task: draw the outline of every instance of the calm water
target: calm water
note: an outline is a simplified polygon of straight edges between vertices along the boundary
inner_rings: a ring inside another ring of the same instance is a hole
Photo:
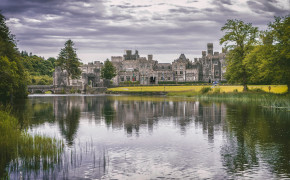
[[[272,111],[250,104],[235,104],[192,101],[175,98],[118,96],[30,96],[28,100],[17,104],[15,113],[21,120],[21,127],[29,129],[29,133],[36,134],[41,134],[65,140],[66,150],[61,163],[57,165],[47,177],[58,179],[151,179],[167,178],[186,179],[271,179],[290,178],[290,112]],[[34,172],[23,174],[23,170],[11,171],[11,178],[37,178],[42,179],[43,173]]]

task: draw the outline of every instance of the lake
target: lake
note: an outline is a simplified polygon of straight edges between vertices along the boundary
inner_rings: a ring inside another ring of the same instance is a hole
[[[9,169],[11,179],[19,178],[36,179],[145,179],[246,179],[275,179],[290,178],[290,112],[269,110],[253,104],[196,101],[192,99],[140,96],[104,96],[62,95],[31,95],[27,100],[16,103],[13,112],[20,120],[21,127],[27,129],[30,134],[40,134],[65,140],[65,151],[60,162],[53,167],[47,172],[19,169]]]

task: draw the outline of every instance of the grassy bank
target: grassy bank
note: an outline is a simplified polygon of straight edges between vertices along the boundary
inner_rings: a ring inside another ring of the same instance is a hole
[[[167,96],[190,97],[195,98],[199,100],[224,101],[238,102],[249,103],[255,103],[264,107],[273,108],[277,109],[290,110],[290,95],[286,94],[287,90],[287,85],[249,85],[249,92],[243,92],[243,86],[214,86],[216,87],[208,86],[148,86],[128,87],[124,87],[112,88],[108,89],[108,92],[113,93],[136,94],[141,95],[151,93],[154,95],[154,93],[162,92],[167,93]]]
[[[290,111],[290,95],[288,94],[280,94],[268,93],[263,91],[259,89],[250,90],[249,92],[227,92],[229,93],[221,92],[217,89],[211,90],[209,89],[208,91],[204,90],[204,91],[201,90],[197,92],[196,91],[178,92],[171,92],[166,95],[171,96],[188,97],[192,97],[199,100],[209,101],[222,101],[233,102],[250,103],[254,103],[261,106],[269,108],[280,109],[286,110]]]
[[[63,142],[57,140],[53,138],[44,137],[39,135],[32,136],[27,133],[23,130],[20,130],[19,128],[17,119],[10,115],[9,111],[0,110],[0,179],[9,179],[9,172],[15,172],[21,170],[23,174],[27,174],[31,172],[36,172],[40,170],[44,173],[52,168],[61,160],[60,156],[63,151]]]
[[[207,87],[213,87],[211,86],[138,86],[134,87],[125,87],[109,88],[108,91],[111,92],[115,92],[119,93],[126,92],[172,92],[177,92],[192,91],[199,92],[202,88]],[[272,93],[281,94],[287,92],[287,86],[285,85],[250,85],[249,87],[250,91],[252,89],[260,89],[266,92],[269,92],[269,86],[271,87],[270,92]],[[219,92],[223,93],[224,92],[228,93],[231,92],[242,92],[243,88],[243,86],[218,86],[211,89],[219,89]]]

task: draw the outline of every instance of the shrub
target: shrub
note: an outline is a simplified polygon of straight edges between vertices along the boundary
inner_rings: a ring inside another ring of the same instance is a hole
[[[61,94],[66,94],[66,92],[64,88],[63,87],[60,93]]]
[[[234,89],[233,92],[236,93],[239,91],[236,89]]]
[[[221,88],[214,88],[214,93],[220,93],[221,92]]]
[[[213,90],[209,87],[203,87],[200,91],[200,93],[205,94]]]
[[[76,93],[76,91],[73,87],[72,89],[71,87],[70,92],[72,94]]]

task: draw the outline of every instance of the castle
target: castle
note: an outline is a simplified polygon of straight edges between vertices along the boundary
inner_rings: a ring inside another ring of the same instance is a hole
[[[213,43],[207,43],[207,51],[202,51],[202,58],[194,58],[194,60],[189,60],[183,53],[171,63],[158,63],[158,61],[153,59],[153,55],[148,55],[148,57],[140,57],[139,53],[136,49],[134,53],[130,50],[126,50],[124,56],[112,56],[111,61],[117,71],[117,76],[112,79],[114,85],[119,85],[128,82],[137,82],[143,85],[156,84],[163,82],[173,83],[184,82],[205,82],[210,83],[216,81],[224,81],[225,65],[225,52],[220,53],[213,51]],[[103,63],[96,61],[94,63],[90,63],[81,66],[82,74],[80,79],[70,79],[70,85],[80,87],[84,89],[86,85],[93,87],[99,87],[103,86],[103,81],[100,77],[101,69],[103,67]],[[67,80],[66,73],[62,71],[57,67],[54,73],[54,86],[68,85]]]

